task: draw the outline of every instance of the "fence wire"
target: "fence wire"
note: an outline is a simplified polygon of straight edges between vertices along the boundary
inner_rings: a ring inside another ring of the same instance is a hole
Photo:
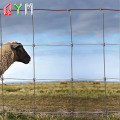
[[[105,57],[106,57],[105,51],[105,47],[109,45],[118,46],[120,46],[120,42],[119,44],[113,44],[105,43],[104,26],[104,18],[105,16],[104,11],[120,11],[119,9],[105,9],[99,8],[97,9],[34,9],[34,11],[37,10],[36,11],[40,10],[47,11],[65,11],[69,12],[70,25],[70,29],[71,43],[69,44],[35,44],[34,37],[34,18],[33,14],[31,18],[32,20],[33,41],[33,44],[31,45],[22,45],[25,46],[32,46],[33,48],[33,78],[28,79],[16,78],[4,78],[2,74],[1,80],[2,82],[2,112],[0,112],[2,115],[2,119],[4,120],[4,116],[5,112],[4,107],[4,86],[3,81],[8,79],[13,80],[29,80],[33,81],[34,84],[33,85],[34,92],[33,93],[33,102],[34,107],[33,112],[25,112],[11,111],[6,112],[8,113],[10,112],[15,113],[20,113],[33,114],[33,115],[35,119],[36,114],[40,114],[44,113],[49,114],[67,114],[71,115],[71,119],[73,119],[75,113],[76,114],[105,114],[107,120],[107,117],[108,113],[120,113],[119,111],[108,111],[107,108],[107,103],[106,86],[106,80],[109,79],[114,80],[112,79],[120,80],[120,75],[119,78],[106,78],[106,61]],[[37,79],[35,73],[35,47],[38,46],[70,46],[71,48],[71,69],[71,78],[69,79],[44,79],[46,78],[42,79],[42,78]],[[42,80],[46,81],[49,80],[56,80],[61,81],[63,80],[67,81],[71,81],[71,111],[69,112],[37,112],[36,109],[36,90],[35,92],[36,86],[36,82]],[[103,43],[95,43],[97,44],[89,43],[85,43],[75,44],[73,43],[72,26],[72,11],[76,11],[74,10],[88,10],[86,11],[93,10],[100,10],[102,14],[103,24]],[[103,78],[95,78],[82,78],[74,79],[73,76],[73,50],[74,46],[83,46],[81,45],[85,46],[89,46],[90,45],[95,46],[99,46],[97,45],[103,46],[103,63],[104,67],[103,72],[104,70],[104,74]],[[83,81],[91,81],[94,80],[104,81],[105,98],[103,99],[105,100],[104,107],[104,111],[100,111],[92,112],[86,110],[85,112],[83,111],[79,112],[75,112],[74,109],[73,101],[74,93],[73,95],[74,86],[74,82]],[[3,43],[2,38],[2,23],[1,12],[0,14],[0,32],[1,38],[0,36],[1,42],[1,48]],[[2,48],[1,50],[1,59],[2,57]],[[23,11],[25,10],[21,10],[19,11]],[[17,10],[12,10],[15,11]],[[2,63],[1,66],[2,68]],[[1,8],[0,10],[2,10]],[[119,51],[120,53],[120,50]],[[120,60],[120,57],[119,58]],[[120,73],[120,70],[119,71]]]

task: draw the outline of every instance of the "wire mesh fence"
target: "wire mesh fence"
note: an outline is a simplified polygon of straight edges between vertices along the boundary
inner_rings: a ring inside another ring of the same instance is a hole
[[[67,114],[71,116],[71,119],[74,119],[74,116],[78,114],[103,114],[105,115],[105,119],[107,120],[107,117],[109,113],[118,113],[119,115],[119,110],[117,111],[109,111],[107,108],[107,92],[106,94],[107,86],[107,82],[105,82],[109,79],[114,80],[112,79],[120,80],[120,78],[107,78],[106,75],[106,46],[120,46],[120,44],[112,43],[106,43],[105,40],[105,35],[104,24],[105,26],[104,19],[104,15],[105,17],[104,11],[111,11],[115,12],[116,11],[120,11],[120,10],[114,9],[105,9],[99,8],[101,9],[65,9],[61,10],[49,9],[34,9],[34,11],[56,11],[60,12],[61,11],[67,12],[69,13],[69,17],[70,35],[70,44],[35,44],[35,40],[34,35],[35,34],[34,27],[34,16],[33,14],[31,18],[32,20],[32,32],[33,34],[32,41],[33,39],[32,44],[25,44],[22,46],[30,46],[34,49],[32,49],[33,53],[33,78],[29,79],[17,78],[6,78],[2,76],[1,78],[2,84],[2,112],[1,112],[3,120],[5,119],[5,114],[6,112],[19,113],[29,114],[33,114],[34,118],[36,117],[36,114],[60,114],[64,115]],[[71,48],[70,53],[70,68],[71,78],[69,79],[63,79],[57,78],[59,79],[43,78],[45,79],[40,78],[36,78],[36,73],[35,69],[36,65],[35,58],[36,60],[35,53],[35,47],[37,46],[58,46],[68,46]],[[41,80],[45,81],[50,80],[57,81],[55,80],[64,81],[70,81],[71,94],[70,95],[70,111],[60,111],[56,112],[50,111],[52,112],[42,111],[36,111],[37,106],[36,102],[38,102],[36,99],[36,82]],[[80,78],[78,79],[74,78],[73,73],[73,52],[74,46],[102,46],[103,62],[103,70],[104,74],[103,78],[93,78],[95,79],[89,78]],[[73,28],[72,21],[72,11],[80,11],[78,10],[87,11],[101,11],[102,15],[102,39],[103,39],[102,43],[73,43],[73,39],[72,26]],[[23,112],[17,111],[6,111],[4,101],[5,101],[4,90],[4,80],[29,80],[33,81],[33,104],[32,102],[33,107],[32,110],[34,111],[27,112],[21,111]],[[99,111],[99,108],[98,111],[90,111],[87,107],[85,111],[74,111],[74,82],[83,81],[92,81],[94,80],[103,81],[104,83],[104,90],[103,107],[104,105],[103,111]],[[3,45],[2,34],[2,18],[0,13],[0,26],[1,42],[1,46]],[[15,11],[17,10],[12,10]],[[25,10],[20,10],[23,11]],[[2,10],[1,8],[0,10]],[[119,51],[120,53],[120,50]]]

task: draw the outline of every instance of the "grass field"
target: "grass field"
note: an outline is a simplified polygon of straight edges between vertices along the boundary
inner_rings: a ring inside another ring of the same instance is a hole
[[[36,106],[35,108],[36,112],[42,112],[44,113],[40,114],[36,114],[36,120],[72,120],[72,115],[68,114],[63,114],[65,115],[59,114],[49,114],[43,112],[57,112],[61,113],[62,112],[71,112],[72,110],[75,112],[84,112],[84,113],[85,114],[74,114],[74,120],[104,120],[106,115],[102,114],[87,114],[85,113],[87,111],[92,112],[99,112],[104,111],[105,107],[105,92],[104,83],[100,82],[74,82],[73,85],[73,98],[71,98],[71,90],[72,92],[71,86],[71,82],[59,82],[57,83],[36,83],[36,90],[35,88],[36,96]],[[33,118],[33,114],[17,114],[9,112],[9,111],[26,112],[33,112],[34,108],[34,94],[33,96],[34,90],[34,84],[32,83],[25,83],[23,84],[4,84],[4,102],[5,116],[5,120],[32,120]],[[120,83],[107,83],[107,92],[106,90],[107,96],[107,110],[110,111],[119,111],[120,109],[120,98],[119,100],[120,94]],[[119,120],[120,118],[120,114],[116,113],[111,113],[113,114],[108,114],[108,120]],[[2,91],[0,91],[0,108],[0,112],[2,112]],[[1,119],[2,115],[1,113],[0,118]],[[2,90],[1,85],[0,88]]]

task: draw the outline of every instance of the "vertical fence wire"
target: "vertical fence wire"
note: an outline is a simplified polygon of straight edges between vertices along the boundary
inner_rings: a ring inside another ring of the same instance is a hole
[[[104,30],[104,11],[102,11],[103,25],[103,58],[104,72],[104,80],[105,94],[105,101],[104,106],[105,116],[106,120],[107,120],[107,101],[106,88],[106,60],[105,47],[106,46],[105,43]]]
[[[1,78],[2,84],[2,119],[4,120],[4,113],[5,115],[4,110],[4,87],[3,83],[4,79],[2,74]],[[1,41],[0,45],[1,47],[1,66],[0,67],[2,68],[2,72],[3,70],[2,57],[2,43],[3,45],[2,36],[2,17],[0,12],[0,27]]]
[[[36,83],[35,72],[35,47],[34,34],[34,18],[32,14],[32,23],[33,37],[33,47],[32,45],[33,49],[33,77],[34,87],[33,85],[34,91],[33,96],[34,98],[33,99],[34,103],[33,101],[34,107],[33,115],[35,120],[36,108],[36,95],[35,91],[36,93],[35,88]]]
[[[120,86],[120,44],[119,46],[119,84]],[[120,93],[119,94],[119,111],[120,111]],[[119,23],[119,33],[120,31],[120,21]],[[119,45],[120,43],[120,36],[119,38]],[[120,12],[119,14],[119,20],[120,18]],[[120,87],[119,86],[119,91],[120,91]],[[119,112],[119,116],[120,116],[120,112]],[[120,6],[120,1],[119,4]],[[120,120],[120,118],[118,119]]]
[[[72,14],[71,10],[67,10],[69,11],[70,21],[70,28],[71,42],[71,116],[73,120],[74,114],[73,116],[74,111],[73,104],[73,41],[72,34],[73,36],[72,31]]]

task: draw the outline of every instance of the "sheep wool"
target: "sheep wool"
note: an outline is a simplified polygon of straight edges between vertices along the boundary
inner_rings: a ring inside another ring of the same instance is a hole
[[[5,44],[1,47],[3,48],[0,48],[0,76],[9,68],[11,64],[15,62],[15,58],[14,60],[15,56],[13,49],[12,51],[11,44],[13,44],[9,42]]]

